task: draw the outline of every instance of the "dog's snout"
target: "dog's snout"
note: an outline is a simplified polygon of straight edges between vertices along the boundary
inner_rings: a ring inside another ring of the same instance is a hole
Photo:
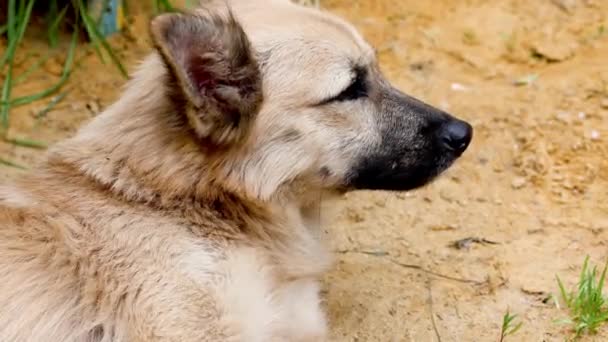
[[[439,138],[442,146],[460,155],[466,150],[472,138],[473,130],[470,124],[463,121],[454,119],[447,122],[440,127]]]

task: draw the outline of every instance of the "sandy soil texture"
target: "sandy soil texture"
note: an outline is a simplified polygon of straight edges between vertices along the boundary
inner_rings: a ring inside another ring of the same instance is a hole
[[[550,295],[558,293],[556,274],[573,287],[586,254],[595,265],[608,259],[608,0],[434,0],[370,1],[322,0],[322,6],[352,21],[377,48],[382,66],[389,78],[406,92],[472,122],[476,134],[470,149],[448,173],[426,188],[409,193],[360,192],[348,195],[340,204],[337,218],[326,218],[326,228],[338,257],[334,270],[326,277],[324,290],[334,341],[498,341],[503,314],[509,309],[523,324],[521,330],[505,341],[563,341],[570,335],[567,327],[554,323],[568,313],[555,305]],[[67,136],[114,100],[125,82],[110,63],[101,64],[93,52],[83,50],[78,53],[78,67],[62,91],[67,94],[52,110],[36,119],[51,99],[14,109],[9,137],[27,137],[52,142]],[[111,38],[121,57],[130,67],[149,50],[145,16],[138,16],[128,34]],[[60,73],[64,55],[57,52],[35,73],[16,87],[15,94],[26,94],[51,84]],[[16,62],[17,71],[24,70],[48,50],[46,42],[29,36]],[[33,165],[43,152],[0,142],[0,155],[24,165]],[[0,166],[0,180],[7,180],[23,171]],[[603,328],[597,336],[584,337],[581,341],[608,341],[608,328]]]

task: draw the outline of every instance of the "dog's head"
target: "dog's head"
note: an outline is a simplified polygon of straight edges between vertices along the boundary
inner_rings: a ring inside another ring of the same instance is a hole
[[[153,19],[151,26],[153,39],[172,75],[168,85],[175,103],[186,116],[199,141],[216,156],[226,183],[260,199],[268,199],[275,195],[306,191],[367,189],[408,190],[424,185],[444,170],[466,150],[472,137],[471,125],[407,95],[391,86],[379,70],[374,50],[352,26],[337,17],[283,0],[231,0],[228,11],[225,3],[209,3],[192,14],[165,14]]]

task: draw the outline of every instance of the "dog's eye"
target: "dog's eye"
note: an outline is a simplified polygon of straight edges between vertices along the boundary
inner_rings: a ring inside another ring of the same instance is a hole
[[[345,101],[349,101],[358,99],[367,96],[367,88],[365,80],[364,72],[357,72],[356,76],[351,84],[339,94],[329,101],[338,101],[336,102]]]

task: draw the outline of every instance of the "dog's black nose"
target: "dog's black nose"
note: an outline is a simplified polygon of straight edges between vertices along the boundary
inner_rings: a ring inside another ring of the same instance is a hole
[[[470,124],[463,121],[454,119],[447,122],[440,129],[439,137],[443,146],[448,149],[458,154],[462,154],[467,148],[472,138],[473,129]]]

